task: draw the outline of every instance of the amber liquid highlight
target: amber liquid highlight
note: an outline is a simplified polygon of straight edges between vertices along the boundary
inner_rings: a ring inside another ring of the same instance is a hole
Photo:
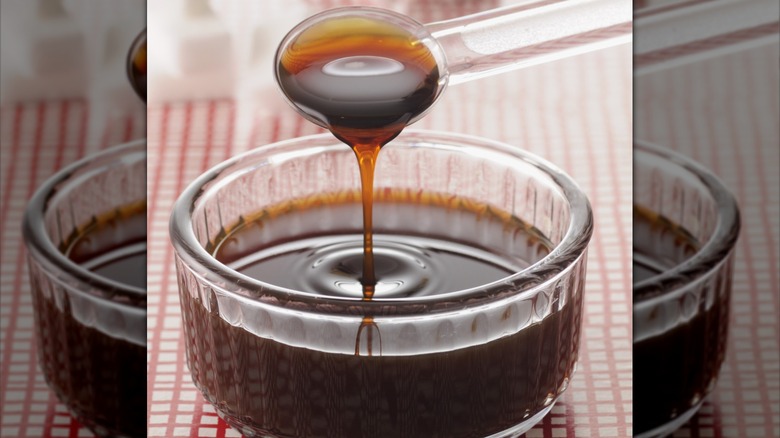
[[[279,82],[287,97],[316,123],[327,128],[339,139],[352,148],[359,163],[362,189],[364,236],[364,256],[362,282],[366,301],[374,298],[376,281],[373,247],[373,184],[375,168],[380,149],[399,134],[408,123],[427,110],[433,103],[441,90],[440,75],[435,58],[429,49],[413,35],[400,27],[368,18],[349,17],[333,19],[313,25],[298,36],[282,55],[278,73]]]

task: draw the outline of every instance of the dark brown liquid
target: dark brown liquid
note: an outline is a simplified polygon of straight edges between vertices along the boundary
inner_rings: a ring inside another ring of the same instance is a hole
[[[103,436],[146,436],[146,347],[115,337],[82,323],[73,316],[74,312],[84,312],[85,306],[68,300],[67,295],[42,290],[37,282],[33,280],[33,294],[38,335],[39,360],[49,385],[61,399],[65,401],[81,422]],[[107,214],[82,227],[60,249],[75,262],[104,277],[122,283],[144,288],[146,284],[146,212],[145,203]]]
[[[574,302],[537,325],[485,344],[444,352],[399,356],[337,354],[288,345],[255,335],[222,319],[215,309],[210,313],[199,300],[186,293],[181,296],[185,326],[188,362],[194,380],[207,399],[223,412],[231,424],[248,426],[260,436],[281,437],[347,437],[468,438],[488,436],[516,425],[544,409],[565,386],[571,376],[576,358],[578,309]]]
[[[363,193],[364,249],[362,282],[366,299],[373,298],[376,282],[372,236],[372,203],[374,171],[380,148],[399,134],[406,125],[428,109],[433,103],[441,90],[440,75],[435,58],[429,49],[413,35],[402,28],[370,18],[342,17],[315,24],[300,34],[281,56],[278,77],[282,89],[291,101],[317,123],[329,129],[335,136],[353,149],[359,164]]]
[[[718,293],[712,305],[708,307],[700,302],[693,317],[660,334],[635,342],[633,346],[633,363],[634,431],[638,434],[651,430],[668,422],[692,408],[710,391],[716,379],[725,355],[729,307],[729,293]],[[641,207],[635,207],[633,220],[634,256],[634,283],[638,282],[659,274],[676,266],[692,256],[701,247],[695,238],[678,225]],[[667,316],[660,309],[655,316],[661,320]],[[644,330],[638,324],[635,319],[635,330]],[[720,281],[716,287],[729,287]]]
[[[320,340],[324,345],[295,346],[257,335],[220,317],[218,302],[212,302],[209,311],[198,294],[182,291],[181,296],[189,367],[198,386],[232,424],[250,427],[258,436],[287,437],[418,437],[467,438],[485,436],[511,428],[543,410],[566,386],[576,362],[581,299],[579,293],[560,310],[537,323],[482,344],[468,345],[466,339],[453,339],[454,346],[447,351],[426,352],[417,341],[407,355],[382,352],[382,323],[369,316],[357,327],[355,352],[328,353],[330,337]],[[376,242],[378,299],[398,292],[386,286],[397,282],[379,267],[402,257],[380,258],[398,243],[418,247],[440,271],[427,281],[458,279],[451,284],[427,288],[422,280],[400,288],[413,295],[451,292],[453,287],[499,280],[518,267],[535,262],[547,254],[551,245],[530,227],[507,214],[468,200],[408,191],[377,194]],[[331,194],[274,207],[227,231],[215,249],[218,259],[253,277],[259,271],[263,281],[274,270],[274,280],[293,286],[307,283],[307,272],[295,263],[319,248],[300,251],[295,242],[322,242],[324,238],[353,242],[351,249],[360,251],[361,226],[350,219],[361,209],[359,194]],[[320,282],[318,293],[361,296],[360,287],[346,291]],[[252,254],[268,253],[287,244],[295,257],[287,258],[286,254],[250,260]],[[336,278],[355,284],[360,276],[354,266],[346,266]],[[436,224],[422,234],[424,217]],[[256,322],[257,315],[247,314],[245,318]],[[501,318],[516,317],[506,311]],[[296,330],[293,325],[278,330]]]
[[[137,38],[130,50],[128,56],[127,65],[129,80],[134,90],[143,101],[146,102],[147,86],[147,50],[146,31],[144,30]]]

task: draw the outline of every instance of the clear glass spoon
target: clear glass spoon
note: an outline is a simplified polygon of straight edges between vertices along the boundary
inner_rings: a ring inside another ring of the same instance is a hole
[[[312,109],[302,107],[291,99],[280,78],[279,72],[285,53],[300,42],[298,38],[310,41],[307,31],[315,26],[342,26],[344,17],[372,20],[376,27],[391,26],[402,29],[415,39],[413,44],[421,43],[429,48],[436,62],[440,76],[437,94],[428,107],[416,113],[406,124],[412,123],[422,117],[439,97],[446,86],[481,78],[503,72],[531,66],[632,41],[632,2],[628,0],[526,0],[516,4],[471,15],[424,25],[402,14],[382,9],[367,7],[336,8],[314,15],[293,28],[283,40],[276,55],[277,81],[291,104],[306,118],[322,126],[321,118],[312,115]],[[353,63],[355,56],[344,59],[346,65],[365,65],[366,75],[377,75],[376,57],[370,57],[372,62]],[[349,78],[342,83],[344,88],[354,94],[350,84],[359,82],[354,78],[361,75],[359,69],[349,72]],[[381,43],[381,30],[372,41]],[[383,60],[384,64],[391,65],[392,61]]]

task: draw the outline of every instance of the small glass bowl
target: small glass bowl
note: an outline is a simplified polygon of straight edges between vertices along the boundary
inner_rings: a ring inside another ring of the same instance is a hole
[[[175,251],[188,365],[196,386],[229,424],[248,437],[328,436],[517,437],[543,418],[568,385],[578,360],[587,246],[592,233],[592,213],[586,197],[569,177],[546,161],[510,146],[476,137],[407,130],[382,150],[378,162],[375,193],[394,190],[416,193],[424,191],[482,202],[522,219],[554,244],[554,250],[527,268],[499,280],[473,288],[431,296],[371,299],[324,295],[282,288],[244,275],[220,263],[209,251],[229,227],[270,206],[323,193],[357,192],[360,182],[353,152],[328,134],[293,139],[254,149],[214,167],[192,183],[175,204],[171,220],[171,236]],[[415,227],[420,235],[436,234],[447,228],[447,219],[421,218],[413,223],[395,224],[381,213],[375,215],[375,227]],[[512,239],[479,243],[484,246],[496,245],[511,253]],[[353,226],[362,230],[359,214]],[[323,230],[330,226],[323,217]]]
[[[23,224],[24,241],[27,247],[37,340],[38,360],[48,385],[68,407],[78,420],[100,436],[123,437],[146,437],[146,289],[123,283],[97,274],[76,263],[63,253],[63,246],[96,218],[124,206],[146,202],[146,141],[135,141],[88,157],[58,172],[38,189],[28,205]],[[145,226],[142,233],[132,238],[145,241]],[[136,282],[145,284],[145,278]]]

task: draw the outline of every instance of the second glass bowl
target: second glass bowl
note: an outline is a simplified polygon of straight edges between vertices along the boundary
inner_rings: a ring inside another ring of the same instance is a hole
[[[740,227],[738,207],[732,195],[711,172],[689,159],[671,151],[645,143],[636,143],[634,150],[634,292],[633,320],[634,326],[633,365],[634,433],[643,438],[667,436],[690,419],[700,407],[704,399],[714,388],[725,356],[731,295],[733,255]]]
[[[137,141],[92,155],[60,171],[42,185],[30,201],[23,224],[24,240],[27,247],[35,322],[38,360],[47,384],[79,420],[100,436],[121,437],[146,437],[146,141]]]

